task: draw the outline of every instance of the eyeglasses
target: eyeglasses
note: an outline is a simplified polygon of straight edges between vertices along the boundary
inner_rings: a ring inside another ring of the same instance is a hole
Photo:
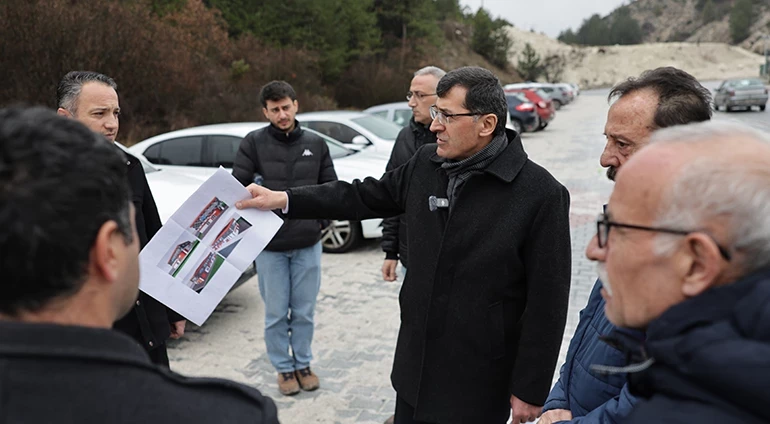
[[[434,105],[432,105],[429,110],[431,119],[434,120],[438,119],[439,124],[444,125],[451,124],[449,123],[453,122],[450,118],[461,116],[475,116],[484,115],[487,113],[465,113],[449,114],[441,111]]]
[[[413,92],[409,91],[408,93],[407,91],[406,99],[409,101],[414,97],[421,101],[426,97],[434,96],[437,94],[435,93],[429,93]]]
[[[687,235],[693,233],[700,232],[705,234],[714,241],[717,246],[722,257],[729,262],[731,259],[731,255],[727,249],[722,246],[709,234],[699,230],[692,231],[655,227],[651,227],[627,224],[611,221],[606,213],[598,214],[597,223],[597,239],[599,248],[603,248],[607,246],[610,229],[613,227],[626,228],[645,231],[656,232],[678,235]]]

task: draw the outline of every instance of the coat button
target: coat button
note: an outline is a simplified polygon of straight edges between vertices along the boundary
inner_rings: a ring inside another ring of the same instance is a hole
[[[141,305],[139,300],[137,300],[136,303],[137,306],[140,306]]]
[[[155,344],[151,341],[148,342],[148,343],[150,347],[153,347],[154,345]]]

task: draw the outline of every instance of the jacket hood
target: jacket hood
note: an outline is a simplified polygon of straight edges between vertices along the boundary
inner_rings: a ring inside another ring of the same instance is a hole
[[[684,398],[716,406],[727,404],[726,409],[733,407],[762,419],[766,422],[770,421],[770,411],[766,406],[770,401],[770,269],[765,269],[743,278],[735,283],[710,290],[671,308],[647,328],[647,352],[655,361],[654,365],[633,379],[642,392],[680,399]]]

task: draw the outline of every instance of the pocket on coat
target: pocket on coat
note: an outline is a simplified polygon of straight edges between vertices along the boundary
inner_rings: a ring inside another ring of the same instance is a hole
[[[504,357],[506,352],[506,347],[504,305],[502,301],[493,304],[488,307],[488,331],[490,346],[490,355],[492,359],[500,359]]]

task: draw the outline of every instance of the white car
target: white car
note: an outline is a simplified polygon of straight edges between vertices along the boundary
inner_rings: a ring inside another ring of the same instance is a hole
[[[408,102],[396,102],[373,106],[362,111],[366,113],[383,118],[396,124],[402,127],[406,127],[409,123],[412,117],[412,109],[409,107]]]
[[[304,128],[309,128],[326,135],[352,149],[360,150],[372,145],[377,152],[389,156],[396,138],[402,127],[384,119],[366,113],[353,111],[329,111],[327,112],[315,112],[299,114],[295,117]]]
[[[157,168],[186,176],[199,185],[221,166],[231,171],[235,156],[242,140],[248,133],[268,125],[264,122],[246,122],[201,126],[175,131],[151,137],[127,149],[133,154],[142,155]],[[373,148],[366,148],[358,151],[347,148],[341,143],[327,136],[305,128],[321,136],[328,145],[338,178],[345,181],[360,180],[370,176],[378,178],[384,173],[389,157]],[[363,238],[377,238],[382,236],[381,219],[372,219],[359,222],[336,220],[324,231],[322,238],[324,251],[332,253],[341,253],[351,250]],[[171,213],[179,207],[186,198],[179,201],[180,195],[168,201]],[[157,192],[150,184],[157,202],[166,195]]]

